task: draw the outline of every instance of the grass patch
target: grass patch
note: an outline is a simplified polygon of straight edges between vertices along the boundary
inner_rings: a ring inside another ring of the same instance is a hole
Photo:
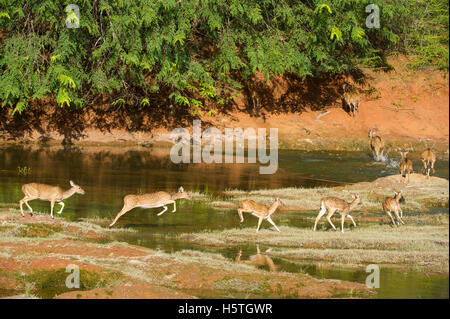
[[[58,225],[53,225],[42,223],[34,223],[32,224],[25,224],[20,227],[16,230],[16,236],[23,237],[27,237],[31,238],[38,237],[48,237],[56,233],[60,233],[62,231],[62,227]]]
[[[123,275],[119,272],[110,272],[112,271],[99,272],[83,270],[80,270],[80,288],[73,288],[71,289],[66,287],[66,279],[69,274],[64,268],[56,270],[36,270],[30,273],[23,275],[18,278],[22,282],[25,295],[33,295],[45,299],[51,299],[60,294],[75,290],[91,290],[97,288],[107,287],[119,280]]]

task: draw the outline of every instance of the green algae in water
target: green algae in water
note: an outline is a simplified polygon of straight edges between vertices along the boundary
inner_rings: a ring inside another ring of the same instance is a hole
[[[36,270],[28,274],[21,276],[19,276],[18,281],[22,281],[25,294],[30,294],[43,299],[51,299],[58,295],[66,292],[91,290],[97,288],[103,288],[120,279],[122,275],[120,272],[103,272],[89,271],[81,269],[80,272],[80,288],[67,288],[66,283],[66,279],[70,274],[63,268],[56,270]]]

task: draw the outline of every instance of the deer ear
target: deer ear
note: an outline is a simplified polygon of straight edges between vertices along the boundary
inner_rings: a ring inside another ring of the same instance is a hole
[[[72,187],[75,186],[74,182],[71,180],[69,182]]]
[[[178,191],[179,193],[183,193],[184,192],[184,188],[181,186]]]
[[[355,199],[356,197],[356,195],[355,194],[351,194],[352,199]]]

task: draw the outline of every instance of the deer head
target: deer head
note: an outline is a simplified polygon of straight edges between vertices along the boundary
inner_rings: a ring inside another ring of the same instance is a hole
[[[394,191],[394,199],[395,199],[400,203],[406,202],[405,201],[405,200],[403,196],[402,191]]]
[[[353,194],[351,195],[352,197],[352,204],[355,206],[361,204],[362,202],[359,194]]]
[[[186,192],[185,191],[183,187],[181,185],[178,190],[178,195],[177,193],[179,199],[183,198],[188,200],[192,200],[192,198],[190,194]]]
[[[274,196],[274,203],[278,203],[278,205],[283,206],[285,206],[285,204],[280,200],[278,196]]]
[[[71,186],[75,193],[76,193],[84,195],[85,193],[85,192],[81,187],[77,185],[71,180],[69,182]]]
[[[407,149],[403,149],[403,150],[399,148],[397,150],[401,155],[402,159],[405,159],[407,155],[410,152],[414,150],[411,148]]]

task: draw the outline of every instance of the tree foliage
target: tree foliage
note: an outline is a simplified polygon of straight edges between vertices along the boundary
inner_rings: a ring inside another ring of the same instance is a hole
[[[268,80],[271,76],[289,73],[302,77],[347,73],[362,65],[379,66],[384,56],[395,50],[417,55],[417,66],[433,64],[448,71],[448,2],[441,0],[380,0],[381,29],[368,29],[365,25],[367,14],[364,9],[372,1],[358,0],[189,0],[0,0],[0,102],[3,107],[11,107],[16,114],[24,111],[32,100],[50,96],[61,106],[80,107],[93,101],[94,97],[105,93],[115,98],[113,103],[152,107],[152,97],[164,88],[172,93],[168,96],[180,107],[189,107],[192,112],[201,114],[207,101],[220,107],[228,97],[238,92],[243,81],[250,80],[256,71],[262,72]],[[65,12],[67,4],[76,4],[80,9],[79,21],[73,11]],[[80,24],[79,28],[66,28],[66,21]]]

